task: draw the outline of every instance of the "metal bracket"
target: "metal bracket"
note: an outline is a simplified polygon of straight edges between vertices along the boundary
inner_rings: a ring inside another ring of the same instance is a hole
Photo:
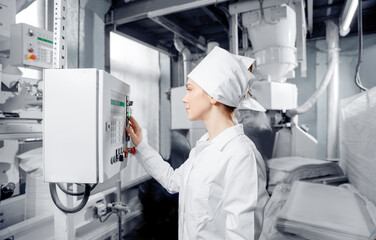
[[[60,68],[62,69],[67,68],[67,57],[66,36],[65,31],[66,33],[66,23],[67,23],[66,19],[67,13],[66,7],[67,7],[67,0],[54,0],[54,16],[53,39],[53,68],[57,69]]]

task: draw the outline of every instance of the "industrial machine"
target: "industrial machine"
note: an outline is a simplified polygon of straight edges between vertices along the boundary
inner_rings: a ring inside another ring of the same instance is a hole
[[[272,119],[272,123],[276,132],[273,149],[272,157],[299,156],[304,157],[317,158],[317,140],[301,128],[298,124],[298,120],[296,116],[291,118],[286,115],[286,111],[297,108],[297,89],[296,85],[290,83],[286,83],[286,79],[295,77],[295,69],[300,61],[301,66],[301,74],[305,75],[306,68],[305,51],[305,36],[306,32],[304,12],[304,3],[300,1],[282,3],[269,1],[267,6],[262,6],[262,0],[260,5],[256,4],[249,4],[241,3],[230,6],[230,12],[241,14],[242,24],[247,30],[249,38],[252,44],[252,50],[245,53],[256,59],[257,70],[256,75],[258,81],[255,81],[252,87],[254,95],[258,102],[266,108]]]

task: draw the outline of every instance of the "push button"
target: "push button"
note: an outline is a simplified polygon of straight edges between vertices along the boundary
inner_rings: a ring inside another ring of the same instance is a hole
[[[34,61],[36,59],[36,55],[32,54],[33,53],[29,53],[26,55],[26,59],[30,61]]]

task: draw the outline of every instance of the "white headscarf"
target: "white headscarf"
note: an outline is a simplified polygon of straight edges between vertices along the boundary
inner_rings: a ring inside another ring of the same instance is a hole
[[[216,47],[187,75],[212,97],[219,102],[232,107],[243,107],[257,111],[266,111],[259,103],[248,94],[248,92],[254,80],[254,75],[248,70],[254,62],[254,59],[247,57],[232,54],[225,50],[219,47]]]

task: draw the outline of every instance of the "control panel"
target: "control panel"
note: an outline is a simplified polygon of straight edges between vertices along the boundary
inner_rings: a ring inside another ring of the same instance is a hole
[[[44,69],[44,133],[44,146],[45,182],[95,183],[101,183],[111,178],[126,166],[126,157],[129,139],[125,131],[125,127],[128,123],[131,101],[129,101],[130,89],[129,85],[102,70],[92,69]]]
[[[53,33],[49,31],[31,26],[23,23],[17,24],[11,26],[11,40],[10,56],[11,64],[17,66],[27,66],[39,68],[52,68],[53,52]]]
[[[115,150],[114,154],[111,158],[110,163],[113,164],[119,161],[121,162],[124,161],[124,154],[126,143],[127,137],[124,131],[124,128],[127,122],[127,112],[128,96],[117,92],[111,89],[111,145]],[[121,147],[115,147],[121,145]]]

